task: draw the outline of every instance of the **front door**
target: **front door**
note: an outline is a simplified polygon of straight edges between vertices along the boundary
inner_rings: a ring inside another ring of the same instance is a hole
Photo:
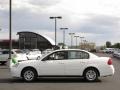
[[[40,67],[39,71],[40,75],[65,75],[65,74],[64,67],[65,69],[64,65],[64,61],[67,57],[66,54],[67,56],[67,52],[63,51],[58,51],[56,52],[55,52],[49,55],[43,59],[40,63]]]

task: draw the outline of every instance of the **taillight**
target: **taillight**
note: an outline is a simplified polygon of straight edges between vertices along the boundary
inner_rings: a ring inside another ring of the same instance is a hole
[[[107,63],[109,64],[107,65],[112,65],[112,59],[109,59]]]

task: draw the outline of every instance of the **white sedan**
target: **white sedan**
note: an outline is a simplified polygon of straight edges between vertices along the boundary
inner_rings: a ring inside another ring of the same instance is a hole
[[[65,49],[63,50],[57,50],[50,53],[46,55],[39,60],[32,60],[22,61],[15,64],[14,65],[11,61],[10,68],[10,69],[12,77],[16,77],[23,78],[24,80],[29,82],[34,80],[38,78],[36,77],[48,76],[46,77],[55,76],[62,76],[66,77],[68,76],[75,77],[79,77],[81,76],[88,81],[95,81],[99,78],[97,77],[105,76],[109,76],[114,75],[114,67],[113,67],[111,58],[107,57],[99,57],[87,51],[76,49]]]
[[[28,60],[35,59],[39,59],[43,56],[42,55],[40,51],[29,51],[31,52],[27,52],[26,55],[26,56]]]

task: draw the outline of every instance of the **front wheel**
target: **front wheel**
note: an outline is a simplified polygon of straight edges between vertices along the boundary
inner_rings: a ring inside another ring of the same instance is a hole
[[[30,68],[23,70],[22,75],[23,79],[28,82],[34,81],[37,77],[37,74],[35,70],[33,69],[28,69]]]
[[[97,70],[96,70],[92,68],[89,69],[88,69],[84,72],[84,76],[85,80],[92,82],[97,80],[98,78],[98,74]]]

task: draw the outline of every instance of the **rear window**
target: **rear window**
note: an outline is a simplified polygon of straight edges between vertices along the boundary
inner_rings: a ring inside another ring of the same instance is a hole
[[[2,51],[2,54],[9,54],[9,51]],[[10,53],[13,54],[13,52]]]
[[[81,51],[69,51],[68,54],[68,59],[89,59],[89,54],[85,52]]]

